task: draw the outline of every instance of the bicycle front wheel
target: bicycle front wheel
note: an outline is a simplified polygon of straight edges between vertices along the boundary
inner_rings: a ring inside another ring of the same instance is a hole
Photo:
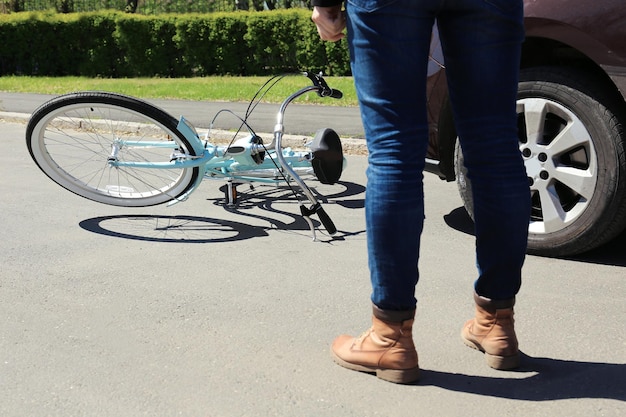
[[[193,185],[199,174],[199,167],[164,169],[149,167],[150,163],[168,163],[174,153],[195,156],[194,149],[188,141],[177,129],[177,120],[162,110],[146,102],[134,98],[112,93],[100,92],[79,92],[58,97],[44,104],[33,113],[26,130],[26,141],[30,154],[40,169],[51,179],[68,190],[85,198],[110,205],[133,207],[151,206],[164,203],[182,195]],[[120,161],[119,165],[110,163]]]

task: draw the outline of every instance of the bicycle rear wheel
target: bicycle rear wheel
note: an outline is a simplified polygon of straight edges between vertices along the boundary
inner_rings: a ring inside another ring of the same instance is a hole
[[[183,194],[193,185],[199,174],[199,167],[169,169],[132,166],[133,163],[161,163],[170,161],[174,152],[195,156],[194,149],[188,141],[177,129],[177,120],[162,110],[148,103],[134,98],[112,93],[100,92],[79,92],[58,97],[44,104],[33,113],[26,130],[26,141],[30,154],[40,169],[51,179],[68,190],[85,198],[106,204],[131,207],[153,206],[172,200]],[[108,162],[113,153],[117,162],[132,163],[127,166],[113,166]]]

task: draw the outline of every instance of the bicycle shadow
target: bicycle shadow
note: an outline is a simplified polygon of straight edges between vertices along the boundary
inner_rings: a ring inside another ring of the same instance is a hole
[[[416,384],[436,386],[447,390],[498,398],[531,401],[547,401],[567,399],[588,398],[609,399],[621,401],[626,401],[626,364],[620,364],[572,361],[547,358],[536,358],[523,355],[522,360],[522,366],[516,373],[532,373],[530,377],[522,378],[491,377],[460,374],[423,369],[421,380]]]
[[[246,189],[243,185],[237,192],[239,202],[233,206],[226,205],[224,199],[219,198],[207,199],[215,205],[222,206],[229,211],[238,215],[268,222],[271,229],[293,232],[311,232],[308,222],[298,213],[299,209],[288,211],[279,209],[275,206],[280,203],[299,203],[294,194],[294,189],[288,185],[257,186]],[[364,195],[365,187],[359,184],[345,181],[339,181],[330,188],[344,187],[342,191],[324,192],[319,192],[318,187],[310,187],[313,193],[318,201],[325,205],[335,204],[348,209],[359,209],[364,208]],[[338,229],[337,233],[333,236],[327,235],[318,219],[314,215],[311,219],[317,232],[318,241],[328,243],[364,233],[364,230],[358,231],[350,231]],[[277,216],[286,216],[291,220],[287,222],[278,220]],[[221,192],[226,193],[226,184],[220,188]],[[271,213],[271,216],[258,213]],[[356,200],[353,196],[359,196]],[[320,240],[321,236],[325,240]]]
[[[239,204],[228,206],[224,198],[211,198],[207,200],[234,214],[267,222],[270,226],[254,226],[246,223],[222,219],[183,215],[114,215],[97,217],[83,220],[78,224],[82,229],[94,233],[119,238],[155,242],[184,243],[214,243],[231,242],[266,236],[269,230],[281,230],[289,232],[310,232],[309,224],[299,213],[299,208],[289,211],[276,208],[277,203],[292,203],[294,206],[297,201],[288,186],[256,187],[248,191],[238,190]],[[365,188],[357,184],[342,182],[344,190],[324,196],[312,190],[323,204],[336,204],[349,209],[358,209],[364,206],[364,199],[351,199],[356,195],[362,194]],[[331,236],[318,232],[318,238],[325,237],[323,241],[327,243],[363,233],[365,231],[346,231],[338,230],[337,235]],[[318,231],[321,225],[317,219],[311,219]],[[220,189],[224,194],[226,190],[225,184]],[[289,220],[284,221],[279,219],[282,215]],[[271,213],[266,215],[259,213]]]
[[[266,236],[269,234],[262,228],[231,221],[194,216],[136,215],[117,215],[97,217],[83,220],[78,224],[82,229],[97,234],[119,238],[152,242],[185,243],[210,243],[231,242]]]
[[[558,259],[568,260],[614,266],[626,266],[626,259],[623,254],[626,253],[626,230],[619,235],[605,244],[593,250],[578,255],[570,256],[552,257]],[[448,214],[444,216],[445,223],[452,228],[466,234],[474,236],[474,224],[464,207],[460,207],[453,210]]]

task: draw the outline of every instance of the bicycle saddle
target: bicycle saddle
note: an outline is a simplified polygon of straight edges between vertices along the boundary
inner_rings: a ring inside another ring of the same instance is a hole
[[[333,129],[328,128],[324,128],[317,131],[314,137],[310,147],[313,157],[311,162],[314,172],[321,183],[331,185],[337,182],[341,176],[343,168],[343,156],[342,145],[339,136]]]

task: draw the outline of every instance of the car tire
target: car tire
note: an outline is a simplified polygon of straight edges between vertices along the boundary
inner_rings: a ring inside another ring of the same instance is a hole
[[[531,189],[532,211],[529,226],[528,253],[546,256],[570,256],[591,250],[607,242],[623,231],[626,224],[626,161],[624,128],[614,96],[604,83],[575,70],[552,67],[543,67],[521,71],[517,106],[520,149],[523,155]],[[455,170],[459,191],[468,212],[473,218],[471,183],[467,177],[461,149],[457,141],[455,152]]]

